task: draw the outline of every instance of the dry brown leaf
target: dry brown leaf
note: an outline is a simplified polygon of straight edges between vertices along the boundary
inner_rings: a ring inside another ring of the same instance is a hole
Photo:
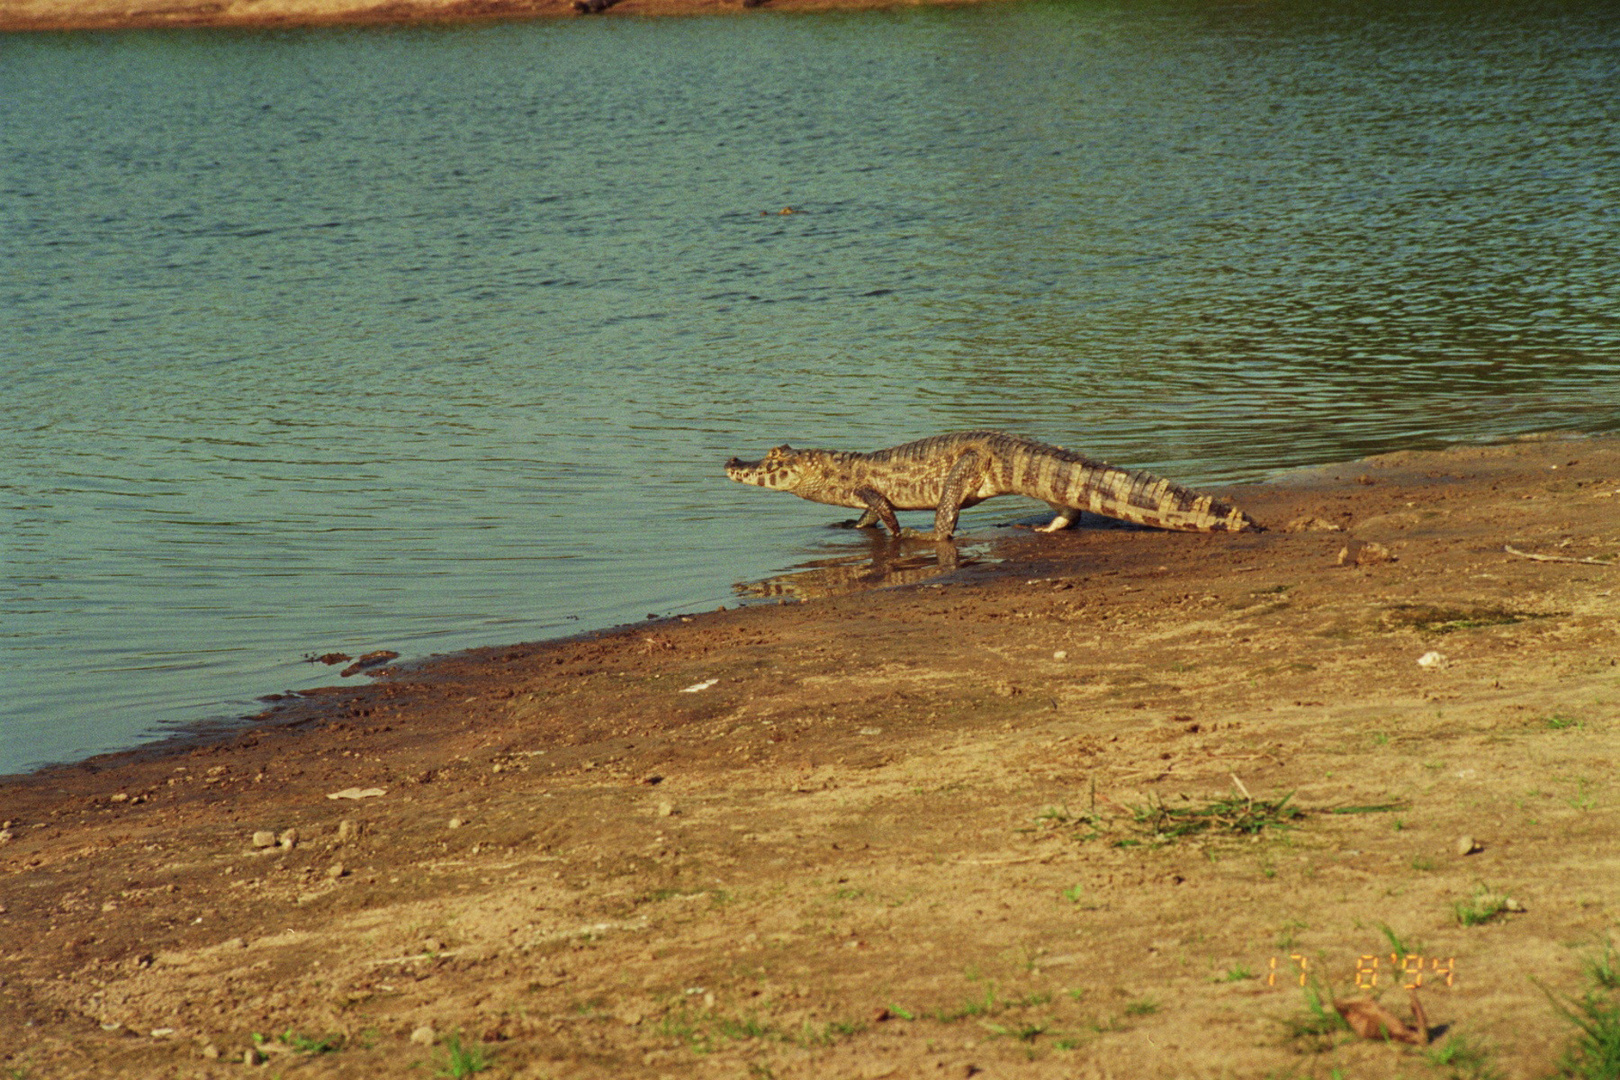
[[[1359,1038],[1380,1039],[1418,1045],[1428,1045],[1428,1024],[1420,1002],[1414,992],[1411,998],[1415,1015],[1414,1024],[1410,1025],[1369,997],[1334,1001],[1333,1006]]]

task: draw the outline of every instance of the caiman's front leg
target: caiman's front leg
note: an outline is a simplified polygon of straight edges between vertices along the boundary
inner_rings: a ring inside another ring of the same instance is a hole
[[[866,503],[867,509],[857,523],[857,527],[866,527],[876,520],[881,520],[893,537],[900,537],[901,529],[893,506],[883,494],[870,487],[864,487],[856,490],[854,494]]]

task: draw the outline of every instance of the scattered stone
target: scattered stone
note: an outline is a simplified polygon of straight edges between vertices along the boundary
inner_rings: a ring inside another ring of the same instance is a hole
[[[157,1039],[170,1037],[175,1034],[176,1029],[170,1027],[154,1028],[150,1033],[152,1038]]]
[[[1427,669],[1435,668],[1441,666],[1445,661],[1447,657],[1437,651],[1429,651],[1418,658],[1417,663],[1420,667]]]
[[[1315,531],[1343,531],[1341,526],[1318,516],[1308,516],[1294,519],[1289,522],[1283,527],[1283,531],[1288,533]]]
[[[10,841],[14,838],[14,833],[8,829],[6,830],[0,830],[0,845]]]
[[[350,819],[344,819],[339,822],[337,833],[337,843],[342,844],[349,844],[359,837],[359,829],[354,821]]]
[[[258,1064],[259,1056],[256,1050],[252,1048],[247,1048],[243,1054],[243,1064],[249,1066],[254,1066]]]
[[[295,828],[290,828],[283,831],[277,839],[277,843],[281,848],[289,850],[293,849],[297,845],[299,838],[299,831]]]
[[[429,1025],[422,1025],[413,1030],[410,1036],[410,1041],[415,1044],[430,1046],[434,1044],[437,1038],[435,1030]]]
[[[1528,911],[1525,905],[1513,898],[1509,897],[1503,901],[1503,906],[1505,910],[1515,913],[1522,913]]]
[[[1397,557],[1381,544],[1369,541],[1350,544],[1340,550],[1336,560],[1337,565],[1342,566],[1351,565],[1360,566],[1375,565],[1397,561]]]
[[[129,796],[126,792],[117,792],[109,797],[109,801],[116,803],[128,802]]]
[[[451,817],[447,823],[447,828],[453,830],[461,828],[464,823],[460,817]]]
[[[257,849],[271,848],[275,846],[277,841],[275,833],[267,830],[260,830],[253,833],[251,842],[253,847]]]
[[[669,817],[676,813],[676,809],[672,803],[668,801],[661,801],[658,805],[657,812],[660,817]]]
[[[1471,835],[1464,834],[1455,841],[1455,851],[1460,856],[1466,856],[1483,850],[1482,845],[1476,842]]]
[[[347,872],[344,866],[341,862],[335,862],[326,870],[326,876],[331,879],[335,880],[344,876]]]
[[[201,1049],[201,1053],[203,1057],[209,1060],[218,1060],[221,1055],[219,1048],[212,1043],[207,1043]]]
[[[711,688],[720,681],[716,678],[712,678],[683,688],[678,692],[687,693],[696,693]]]
[[[1068,655],[1067,650],[1055,650],[1053,654],[1053,659],[1056,661],[1062,661],[1067,659]]]
[[[362,789],[357,787],[351,787],[332,793],[328,793],[326,797],[331,800],[347,799],[356,800],[384,796],[387,789],[375,788]],[[424,774],[428,779],[417,778],[419,783],[426,783],[431,777],[431,772]]]

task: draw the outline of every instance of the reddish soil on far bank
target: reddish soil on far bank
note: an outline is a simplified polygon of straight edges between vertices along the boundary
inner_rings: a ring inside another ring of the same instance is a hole
[[[305,26],[447,23],[606,15],[688,15],[742,13],[756,10],[799,11],[909,7],[976,2],[983,0],[7,0],[0,4],[0,31],[116,30],[195,27],[278,28]]]
[[[889,1077],[1548,1076],[1573,1032],[1542,992],[1581,993],[1582,965],[1620,917],[1620,824],[1615,777],[1620,693],[1620,441],[1547,440],[1378,458],[1230,493],[1273,529],[1227,537],[1097,527],[997,542],[998,557],[899,588],[839,592],[855,582],[924,576],[935,547],[908,543],[898,565],[834,569],[767,589],[815,599],[664,620],[571,641],[481,649],[280,703],[249,731],[156,753],[117,754],[0,783],[0,1065],[15,1077],[447,1076],[484,1054],[490,1077]],[[1296,980],[1299,960],[1329,999],[1372,995],[1409,1020],[1388,954],[1419,956],[1431,1048],[1365,1039],[1322,1022]]]

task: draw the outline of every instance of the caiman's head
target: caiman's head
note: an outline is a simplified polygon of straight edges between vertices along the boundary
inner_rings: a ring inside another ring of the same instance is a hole
[[[733,457],[726,464],[726,472],[730,480],[774,490],[794,491],[807,477],[811,453],[797,450],[786,444],[772,448],[759,462],[749,462]]]

